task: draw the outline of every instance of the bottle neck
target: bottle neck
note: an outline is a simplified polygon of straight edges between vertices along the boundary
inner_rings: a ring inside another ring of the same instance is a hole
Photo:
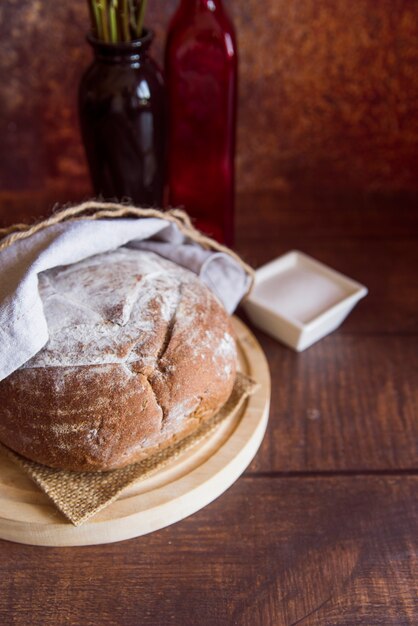
[[[106,43],[95,38],[91,35],[87,35],[87,40],[92,47],[94,52],[95,58],[103,62],[111,64],[119,64],[123,63],[130,64],[141,62],[145,57],[154,37],[154,32],[145,29],[143,37],[130,42],[110,43]]]

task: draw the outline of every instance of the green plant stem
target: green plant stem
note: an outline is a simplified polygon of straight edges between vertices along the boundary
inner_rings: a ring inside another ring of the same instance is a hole
[[[147,4],[147,0],[141,0],[140,3],[138,14],[137,22],[136,35],[138,39],[142,36],[144,19]]]
[[[108,16],[108,9],[107,0],[100,0],[98,6],[100,18],[100,22],[102,27],[102,37],[104,42],[109,43],[110,41],[109,31]]]
[[[147,0],[88,0],[89,9],[91,18],[93,34],[100,40],[107,43],[128,42],[135,38],[140,38],[143,33],[144,20],[147,4]]]
[[[110,39],[112,43],[117,43],[119,38],[118,35],[118,23],[117,18],[118,12],[117,14],[118,8],[118,0],[112,0],[109,9],[109,15],[110,35]]]
[[[100,38],[100,36],[98,32],[98,22],[97,18],[96,5],[94,1],[90,1],[89,0],[88,5],[90,16],[91,23],[92,33],[96,38]]]
[[[138,0],[128,0],[129,10],[129,22],[130,34],[133,33],[136,35],[136,22],[137,4]]]
[[[100,0],[89,0],[88,4],[89,4],[91,18],[92,24],[92,31],[95,36],[100,40],[104,39],[103,31],[102,14],[102,9],[100,5]]]
[[[120,27],[120,36],[123,41],[127,42],[131,40],[129,25],[129,13],[128,0],[121,0],[121,6],[119,15],[120,19],[119,21]]]

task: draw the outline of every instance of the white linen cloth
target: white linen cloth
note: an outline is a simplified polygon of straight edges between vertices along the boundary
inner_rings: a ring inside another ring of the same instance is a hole
[[[188,240],[174,224],[160,218],[82,220],[73,222],[62,222],[48,227],[25,239],[15,241],[12,245],[0,251],[0,380],[5,378],[39,352],[48,340],[48,329],[38,288],[38,274],[50,268],[74,263],[91,256],[125,246],[151,250],[193,271],[206,284],[231,314],[248,290],[251,279],[242,266],[229,254],[206,250],[199,245]]]

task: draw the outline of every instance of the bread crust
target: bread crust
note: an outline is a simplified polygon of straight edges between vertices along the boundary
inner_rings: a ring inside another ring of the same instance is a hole
[[[236,372],[236,348],[229,317],[214,295],[190,272],[150,252],[122,248],[67,267],[56,268],[41,274],[39,286],[50,335],[47,345],[31,360],[0,383],[0,441],[27,458],[52,467],[77,471],[106,471],[141,460],[189,434],[218,411],[231,394]]]

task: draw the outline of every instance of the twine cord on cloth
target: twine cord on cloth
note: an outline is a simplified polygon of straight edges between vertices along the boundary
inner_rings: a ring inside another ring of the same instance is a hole
[[[147,218],[152,217],[161,218],[171,223],[175,223],[180,231],[186,236],[206,249],[213,250],[226,253],[237,261],[249,275],[254,280],[254,269],[247,264],[232,250],[209,237],[204,235],[193,226],[189,216],[183,211],[179,209],[174,209],[163,211],[157,209],[136,207],[115,203],[108,203],[93,201],[87,201],[77,206],[66,208],[55,213],[49,218],[33,225],[16,224],[6,228],[0,229],[0,238],[5,238],[0,241],[0,251],[10,246],[16,241],[24,239],[50,226],[63,222],[70,222],[89,219],[90,220],[127,217],[137,217]]]
[[[0,231],[4,237],[0,242],[0,341],[2,348],[0,355],[0,381],[12,373],[38,353],[47,342],[49,337],[48,328],[38,287],[38,274],[58,266],[66,266],[90,257],[124,246],[154,252],[195,273],[218,298],[228,312],[232,313],[240,301],[249,291],[253,278],[253,270],[232,251],[196,230],[185,213],[178,210],[165,212],[155,209],[143,209],[125,205],[90,201],[78,206],[67,208],[32,226],[17,225]]]

